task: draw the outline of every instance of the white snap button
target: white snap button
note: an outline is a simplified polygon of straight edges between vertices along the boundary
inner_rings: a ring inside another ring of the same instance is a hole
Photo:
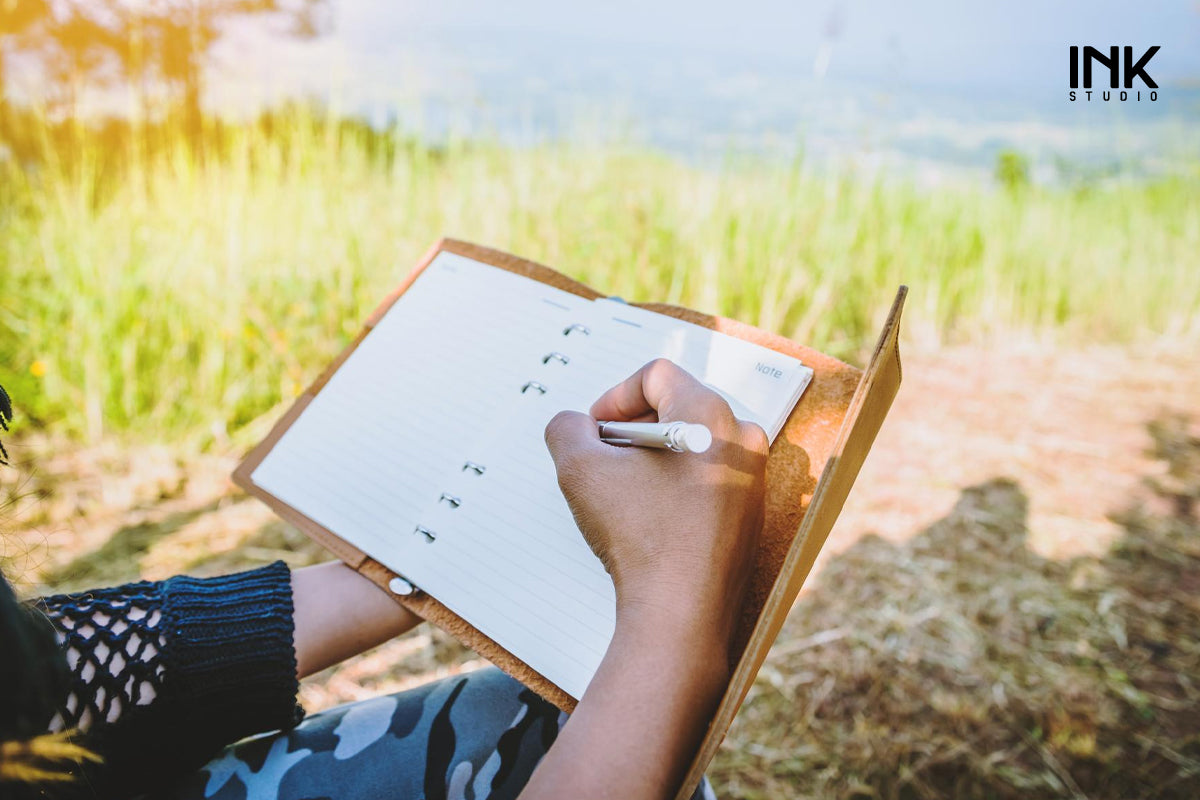
[[[415,587],[411,583],[404,579],[399,577],[394,577],[389,582],[388,587],[394,594],[405,596],[410,595],[415,591]]]

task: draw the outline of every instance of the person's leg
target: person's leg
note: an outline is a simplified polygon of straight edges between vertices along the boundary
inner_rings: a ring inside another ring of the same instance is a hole
[[[401,798],[497,800],[516,798],[566,720],[566,715],[497,669],[490,668],[425,685],[410,691],[354,703],[309,716],[294,730],[252,738],[227,748],[222,755],[185,780],[168,796],[174,800],[294,800],[329,797],[344,800]],[[698,789],[695,798],[713,797],[706,783]]]

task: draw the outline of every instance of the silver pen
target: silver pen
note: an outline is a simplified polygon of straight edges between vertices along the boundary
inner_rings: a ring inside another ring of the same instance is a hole
[[[704,425],[680,421],[668,422],[622,422],[602,421],[598,423],[600,439],[608,444],[667,449],[677,452],[703,453],[711,446],[713,438],[709,429]]]

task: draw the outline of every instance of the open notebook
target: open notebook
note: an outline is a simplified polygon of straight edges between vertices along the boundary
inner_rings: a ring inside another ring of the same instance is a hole
[[[586,410],[601,393],[653,358],[668,357],[724,395],[739,417],[759,423],[773,442],[814,372],[794,358],[756,344],[610,299],[592,300],[455,253],[441,251],[350,354],[250,474],[255,485],[410,581],[574,698],[582,697],[614,632],[614,598],[611,580],[580,534],[559,489],[542,433],[548,420],[562,409]]]

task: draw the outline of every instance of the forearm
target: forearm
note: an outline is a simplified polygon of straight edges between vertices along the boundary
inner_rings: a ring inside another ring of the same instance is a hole
[[[754,560],[755,543],[763,521],[768,439],[759,425],[738,421],[724,399],[674,364],[660,359],[648,364],[598,399],[588,415],[563,411],[548,423],[545,435],[563,493],[585,538],[612,576],[617,599],[617,629],[600,668],[564,730],[534,774],[523,799],[566,797],[659,800],[671,797],[704,734],[728,679],[729,648],[736,615]],[[596,420],[687,420],[708,426],[714,441],[706,453],[680,455],[607,445],[599,439]]]
[[[562,733],[536,770],[521,800],[564,797],[657,800],[673,796],[727,683],[728,669],[723,639],[685,619],[677,623],[652,614],[619,615],[617,631],[598,672]]]
[[[386,641],[416,626],[422,620],[396,602],[372,582],[339,561],[295,570],[292,574],[295,630],[294,639],[298,677],[305,677]]]

